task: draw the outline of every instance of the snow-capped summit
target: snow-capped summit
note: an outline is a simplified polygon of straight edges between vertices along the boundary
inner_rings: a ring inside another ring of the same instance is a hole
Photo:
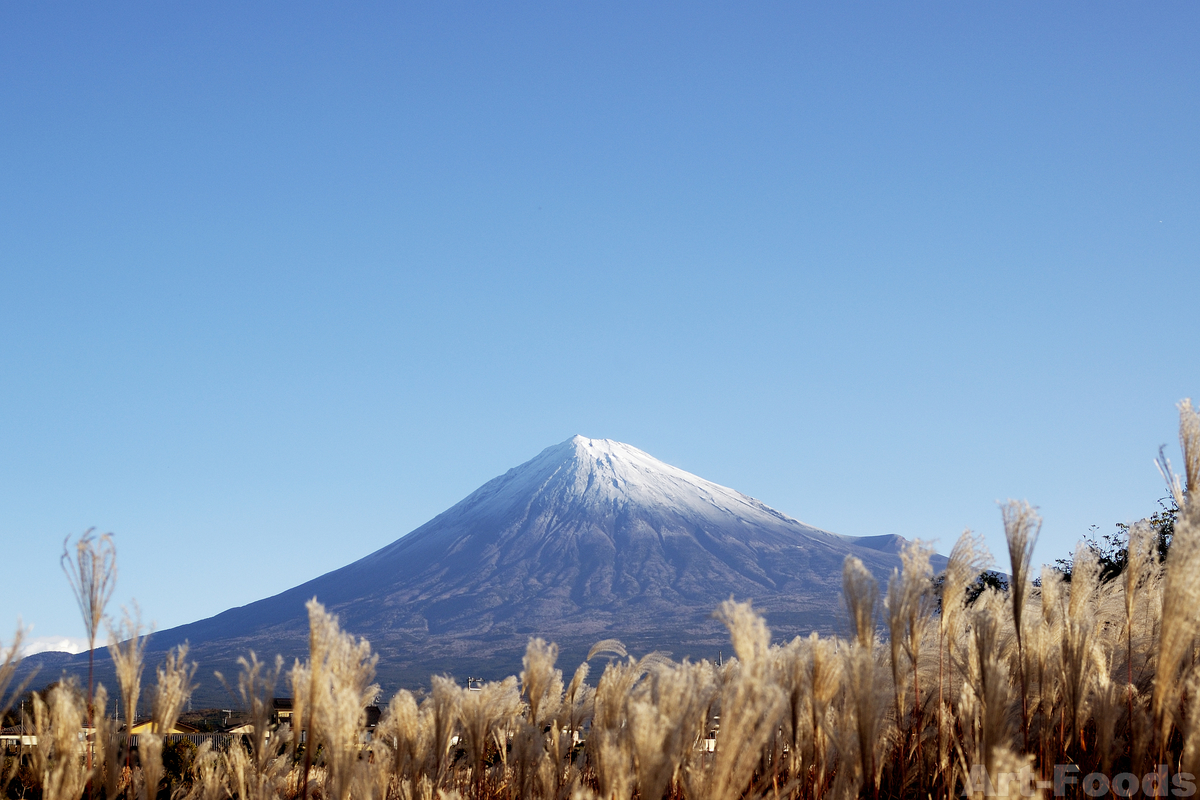
[[[538,456],[487,483],[437,518],[393,545],[401,549],[424,535],[443,535],[458,520],[485,518],[501,537],[509,528],[495,525],[502,517],[526,520],[530,512],[545,517],[545,532],[575,530],[564,523],[584,515],[601,520],[618,514],[653,515],[666,519],[686,518],[690,524],[716,528],[727,525],[758,525],[770,530],[782,524],[791,532],[827,540],[839,538],[796,521],[752,498],[665,463],[632,446],[609,439],[591,439],[579,435],[542,451]]]
[[[780,639],[841,625],[841,568],[846,555],[855,554],[883,581],[899,562],[894,549],[903,541],[887,535],[856,540],[810,527],[743,494],[664,463],[627,443],[574,436],[490,481],[424,525],[360,560],[275,596],[153,636],[151,650],[161,650],[187,639],[206,676],[215,669],[234,674],[236,658],[252,648],[261,657],[280,652],[288,659],[304,654],[308,639],[304,603],[315,596],[340,617],[344,628],[367,638],[380,656],[378,672],[385,689],[424,683],[433,672],[499,677],[516,671],[529,636],[558,642],[563,663],[570,669],[597,639],[619,638],[634,652],[668,650],[676,656],[711,657],[727,644],[726,632],[710,617],[717,604],[730,596],[755,601]]]
[[[491,496],[498,500],[504,495],[511,495],[521,501],[548,492],[557,492],[561,501],[571,500],[596,509],[619,508],[631,505],[668,508],[716,518],[722,516],[787,518],[756,500],[665,463],[630,445],[608,439],[591,439],[577,435],[560,444],[548,448],[532,460],[483,487],[471,497],[493,490]]]

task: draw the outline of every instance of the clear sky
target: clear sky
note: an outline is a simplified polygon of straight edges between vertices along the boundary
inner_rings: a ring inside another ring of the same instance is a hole
[[[22,619],[38,637],[83,634],[58,561],[64,537],[92,526],[115,532],[121,570],[114,607],[135,597],[161,630],[267,596],[361,557],[416,527],[495,476],[574,434],[620,440],[819,527],[851,535],[892,533],[949,542],[970,526],[1001,551],[998,499],[1028,498],[1046,518],[1038,559],[1064,556],[1083,533],[1152,514],[1165,490],[1152,462],[1161,443],[1176,453],[1176,401],[1200,392],[1195,300],[1200,294],[1200,10],[1196,3],[452,3],[4,3],[0,15],[0,640]]]

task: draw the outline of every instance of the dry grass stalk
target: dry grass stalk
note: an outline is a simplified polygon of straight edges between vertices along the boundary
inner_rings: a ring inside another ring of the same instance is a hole
[[[1029,706],[1029,692],[1023,637],[1023,612],[1028,601],[1032,555],[1041,527],[1041,519],[1032,506],[1022,501],[1010,501],[1001,506],[1006,542],[1009,553],[1011,574],[1010,589],[1012,616],[1017,647],[1017,661],[1021,690],[1022,732],[1023,744],[1028,745]]]
[[[290,764],[285,752],[292,736],[289,726],[279,729],[272,722],[272,700],[283,669],[283,658],[278,655],[272,667],[260,661],[252,650],[248,658],[240,657],[236,695],[241,701],[241,706],[249,711],[249,750],[238,748],[239,753],[227,759],[229,783],[237,787],[237,796],[243,800],[269,800],[277,796],[283,786]],[[210,775],[208,791],[217,785]],[[217,673],[217,678],[224,682],[224,677]]]
[[[72,546],[69,537],[64,539],[62,555],[60,561],[74,594],[82,616],[89,644],[89,650],[93,650],[107,604],[113,592],[117,575],[115,548],[110,532],[95,537],[93,528],[84,532]]]
[[[135,604],[132,611],[127,608],[122,608],[122,620],[118,627],[109,627],[109,643],[108,648],[113,661],[122,700],[122,707],[127,727],[131,727],[136,721],[140,692],[146,642],[143,632],[139,608]]]
[[[169,651],[163,665],[157,669],[157,682],[154,688],[152,699],[152,722],[154,731],[161,735],[172,733],[180,713],[196,687],[192,682],[197,668],[196,662],[187,663],[188,645],[185,643]]]
[[[590,672],[589,665],[585,662],[577,668],[563,696],[563,716],[564,730],[572,736],[582,730],[585,722],[591,719],[594,711],[595,697],[595,689],[585,682]]]
[[[901,755],[903,776],[902,781],[906,784],[923,779],[921,744],[923,725],[919,682],[921,646],[931,621],[933,590],[930,560],[934,550],[918,539],[907,544],[901,552],[902,570],[893,570],[884,603],[889,631],[889,659],[892,677],[895,719],[906,750]],[[907,705],[907,688],[912,685],[912,706]]]
[[[631,658],[624,662],[613,661],[608,664],[598,683],[594,700],[594,715],[590,734],[587,741],[588,756],[596,775],[597,785],[601,796],[610,800],[628,800],[632,795],[634,784],[632,745],[626,720],[626,703],[636,683],[645,675],[646,666]]]
[[[640,684],[630,701],[628,710],[639,798],[661,798],[694,760],[693,756],[707,735],[710,712],[717,690],[715,670],[710,662],[690,663],[686,661],[680,664],[657,664],[651,670],[647,680]]]
[[[1186,712],[1182,714],[1181,730],[1183,743],[1180,759],[1180,770],[1195,773],[1200,770],[1200,668],[1193,663],[1187,678],[1185,697]]]
[[[966,529],[960,536],[951,550],[941,588],[941,612],[938,622],[938,745],[937,768],[944,771],[950,768],[951,732],[949,728],[952,718],[947,712],[948,706],[953,700],[955,654],[951,652],[951,647],[962,640],[968,587],[980,574],[992,566],[992,560],[981,537]],[[966,657],[960,655],[957,660],[961,661]]]
[[[381,762],[388,763],[392,781],[397,785],[406,781],[411,782],[417,780],[427,757],[428,741],[423,740],[419,707],[412,693],[402,689],[394,696],[383,713],[377,727],[373,748]]]
[[[789,774],[798,774],[805,766],[811,750],[812,733],[810,725],[813,701],[808,664],[811,655],[812,641],[797,637],[783,647],[773,650],[774,670],[774,679],[784,691],[786,707],[782,720],[782,736],[788,755],[786,767]]]
[[[785,709],[784,691],[771,680],[770,634],[763,618],[754,612],[750,604],[728,600],[719,605],[716,615],[729,630],[737,660],[728,672],[720,689],[720,728],[716,737],[715,757],[705,781],[707,797],[725,800],[741,797],[750,785],[761,754],[773,736]]]
[[[434,676],[431,680],[431,694],[422,710],[430,739],[431,777],[435,788],[440,787],[448,770],[451,741],[456,729],[462,692],[452,678],[444,676]]]
[[[876,630],[875,615],[879,592],[877,581],[858,558],[849,555],[843,563],[843,598],[849,612],[856,641],[859,647],[870,649],[874,647]]]
[[[1161,465],[1180,511],[1169,555],[1166,561],[1160,620],[1159,647],[1154,679],[1153,708],[1161,750],[1178,720],[1185,668],[1192,657],[1195,638],[1200,630],[1200,619],[1194,612],[1200,605],[1200,504],[1191,503],[1200,473],[1200,421],[1188,400],[1181,403],[1180,439],[1184,455],[1186,484],[1173,474],[1165,460]]]
[[[157,669],[157,682],[152,695],[152,729],[138,735],[138,750],[142,769],[144,800],[154,800],[157,796],[164,771],[162,756],[165,736],[172,733],[179,715],[195,687],[192,682],[197,666],[194,662],[190,664],[186,661],[188,646],[184,644],[169,651],[164,664]]]
[[[1100,567],[1093,549],[1081,545],[1075,553],[1066,614],[1062,627],[1061,658],[1061,686],[1067,719],[1070,723],[1069,730],[1083,747],[1083,724],[1087,717],[1087,705],[1090,698],[1091,678],[1098,666],[1093,659],[1094,654],[1091,639],[1095,621],[1095,595],[1098,588]]]
[[[965,778],[972,764],[983,764],[991,775],[1011,744],[1010,707],[1010,672],[1006,664],[1003,626],[1005,599],[994,590],[986,590],[972,608],[968,637],[969,651],[967,677],[960,706],[964,728],[964,743],[970,747],[960,765]]]
[[[835,639],[820,639],[815,633],[810,636],[807,663],[808,683],[811,688],[810,708],[811,712],[810,728],[811,748],[807,759],[808,773],[811,777],[814,796],[821,796],[826,786],[826,781],[834,766],[830,753],[835,737],[830,730],[829,709],[842,688],[843,678],[842,660],[838,653],[839,642]]]
[[[525,720],[516,732],[517,749],[522,755],[516,783],[527,796],[555,797],[566,776],[561,764],[563,752],[570,750],[570,742],[563,742],[563,719],[569,712],[564,711],[564,688],[562,671],[555,668],[558,650],[556,645],[548,644],[540,638],[532,638],[528,643],[520,676],[521,694],[525,701]]]
[[[33,726],[36,743],[32,751],[32,766],[39,778],[43,800],[79,800],[83,793],[89,771],[85,764],[84,746],[79,734],[84,723],[86,702],[74,681],[70,680],[53,686],[44,697],[35,693],[32,698],[34,715]]]
[[[0,718],[11,710],[17,697],[25,690],[34,675],[27,676],[21,683],[14,685],[18,664],[21,659],[25,632],[19,625],[10,644],[6,648],[0,643]]]
[[[1156,580],[1157,566],[1155,554],[1157,534],[1145,520],[1134,523],[1128,529],[1126,568],[1121,576],[1123,593],[1125,648],[1125,672],[1126,684],[1122,691],[1126,701],[1126,725],[1132,739],[1135,723],[1134,698],[1138,691],[1135,676],[1135,659],[1134,642],[1137,629],[1139,607],[1148,612],[1151,604],[1148,600],[1160,583]],[[1143,667],[1149,659],[1142,657]],[[1102,684],[1100,691],[1107,691]],[[1139,640],[1149,637],[1141,636]]]
[[[1066,586],[1063,574],[1049,566],[1041,569],[1041,585],[1038,600],[1040,622],[1034,630],[1033,647],[1034,676],[1037,687],[1037,702],[1032,712],[1031,727],[1040,745],[1038,756],[1043,765],[1053,761],[1049,748],[1058,724],[1056,710],[1062,694],[1061,667],[1064,619],[1066,615]]]
[[[7,648],[0,645],[0,719],[7,715],[19,695],[23,693],[36,674],[36,670],[29,674],[19,683],[15,683],[16,672],[20,661],[25,633],[19,623],[15,635]],[[19,765],[19,757],[10,756],[6,747],[0,747],[0,793],[4,793],[15,775]]]
[[[1200,415],[1193,407],[1190,398],[1184,400],[1179,404],[1180,418],[1180,430],[1179,434],[1181,450],[1183,454],[1185,469],[1185,495],[1194,497],[1196,491],[1200,486]],[[1184,502],[1178,502],[1179,507],[1183,508]]]
[[[331,614],[315,598],[307,603],[310,628],[310,660],[305,664],[296,664],[290,676],[294,694],[294,714],[304,714],[307,737],[305,744],[305,773],[302,794],[308,791],[307,773],[310,769],[313,750],[319,747],[323,749],[327,774],[325,782],[326,796],[333,800],[348,800],[355,777],[355,771],[362,742],[361,736],[367,708],[379,694],[379,687],[373,682],[377,657],[372,655],[369,643],[341,631],[337,617]]]
[[[853,720],[852,726],[846,726],[843,738],[847,745],[857,749],[857,779],[875,795],[878,791],[878,783],[882,762],[876,751],[882,729],[883,715],[881,685],[875,658],[875,609],[878,599],[878,584],[859,559],[849,555],[843,565],[843,594],[854,626],[855,638],[854,645],[845,651],[845,674],[850,706],[846,711]]]
[[[541,728],[551,724],[559,715],[564,687],[561,670],[555,668],[558,651],[557,645],[547,643],[540,638],[533,638],[528,643],[523,662],[523,669],[520,675],[521,695],[525,700],[528,709],[527,720],[531,725]]]
[[[1123,686],[1111,678],[1111,664],[1106,662],[1102,647],[1098,643],[1093,645],[1094,652],[1090,660],[1098,666],[1093,675],[1092,699],[1094,712],[1093,717],[1096,732],[1095,749],[1100,761],[1100,770],[1106,774],[1112,774],[1113,763],[1118,755],[1116,731],[1117,725],[1121,720],[1126,702],[1126,693]]]
[[[507,746],[507,733],[516,717],[521,713],[521,702],[516,678],[510,676],[502,681],[485,683],[477,689],[463,692],[458,704],[462,735],[462,741],[471,771],[477,794],[482,792],[485,781],[484,767],[489,748],[495,745],[497,752]]]
[[[98,684],[95,688],[93,696],[94,709],[92,738],[94,751],[94,758],[91,779],[92,786],[104,786],[106,797],[115,798],[121,773],[119,742],[116,721],[106,713],[108,702],[107,688],[102,684]]]
[[[115,549],[111,534],[106,533],[96,537],[93,528],[87,530],[77,540],[73,548],[69,545],[70,537],[65,538],[60,562],[77,601],[84,622],[88,643],[87,717],[90,726],[92,719],[94,684],[93,676],[96,640],[107,604],[113,592],[117,575]],[[87,755],[88,769],[92,767],[92,751],[88,748]]]
[[[225,800],[229,795],[226,777],[228,770],[222,768],[220,754],[213,750],[211,742],[205,741],[199,747],[193,763],[194,780],[185,800]],[[238,793],[237,797],[246,798],[248,794]]]

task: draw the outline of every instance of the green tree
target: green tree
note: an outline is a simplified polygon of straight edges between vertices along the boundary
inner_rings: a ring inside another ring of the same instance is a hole
[[[1100,567],[1100,580],[1105,583],[1114,580],[1123,573],[1128,563],[1129,524],[1117,523],[1114,532],[1099,535],[1097,526],[1093,526],[1089,535],[1084,537],[1083,544],[1097,557]],[[1159,564],[1165,561],[1173,539],[1179,508],[1172,496],[1158,500],[1162,509],[1145,520],[1155,532],[1155,550]],[[1069,583],[1073,570],[1073,556],[1056,560],[1055,568]]]

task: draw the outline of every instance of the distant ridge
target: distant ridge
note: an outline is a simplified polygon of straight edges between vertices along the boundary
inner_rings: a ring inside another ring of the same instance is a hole
[[[846,537],[811,527],[741,493],[697,477],[621,442],[575,436],[487,483],[433,520],[364,558],[277,595],[153,635],[146,659],[151,668],[168,648],[187,640],[199,664],[197,702],[227,702],[225,691],[211,677],[213,669],[236,675],[236,658],[252,648],[260,657],[302,658],[308,645],[304,603],[314,596],[339,615],[344,629],[367,638],[380,656],[378,674],[385,691],[425,684],[433,673],[494,677],[516,673],[528,637],[537,635],[559,643],[561,664],[573,667],[599,638],[620,638],[632,651],[667,650],[677,657],[713,657],[727,645],[727,634],[710,613],[725,598],[749,599],[765,613],[777,639],[816,631],[842,630],[841,567],[846,555],[857,555],[883,584],[895,566],[904,540],[896,536]],[[26,659],[27,666],[42,662],[46,680],[86,663],[86,655],[47,654]],[[111,684],[111,666],[102,650],[98,675]]]

